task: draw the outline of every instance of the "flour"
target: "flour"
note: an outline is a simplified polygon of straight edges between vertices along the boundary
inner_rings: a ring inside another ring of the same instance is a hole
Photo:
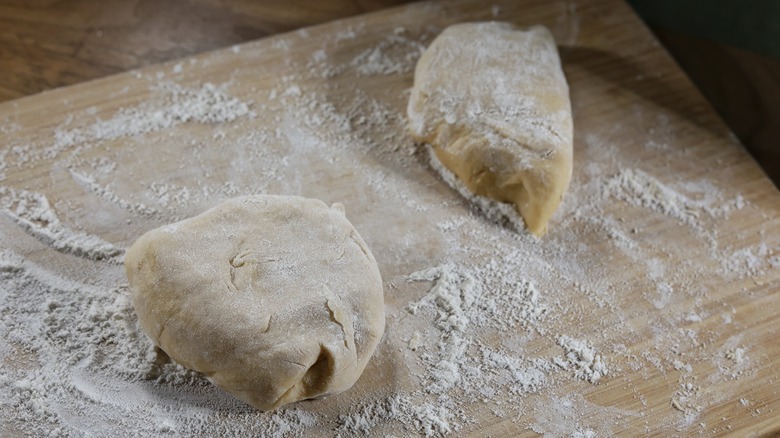
[[[570,438],[597,438],[598,434],[594,431],[586,428],[584,429],[579,428],[573,432],[570,436]]]
[[[404,36],[406,30],[402,27],[397,27],[393,33],[387,36],[374,47],[365,50],[356,56],[349,64],[359,75],[365,76],[399,74],[408,73],[413,69],[416,62],[425,47],[417,41]]]
[[[571,369],[575,377],[595,384],[604,376],[608,375],[608,370],[602,359],[601,355],[597,354],[593,348],[586,342],[563,335],[557,339],[559,345],[564,348],[565,352],[564,358],[557,360],[555,364],[566,370]]]
[[[4,180],[5,178],[5,169],[7,168],[6,157],[9,151],[8,149],[3,149],[0,153],[0,181]]]
[[[697,413],[702,411],[702,407],[696,403],[700,393],[700,387],[689,382],[683,382],[670,401],[672,408],[687,413],[683,419],[684,423],[692,423],[695,419]]]
[[[436,351],[431,354],[423,353],[420,357],[427,369],[426,379],[430,380],[425,390],[437,394],[449,394],[455,387],[478,399],[489,400],[504,392],[516,396],[537,392],[547,385],[548,375],[555,368],[552,361],[541,359],[524,359],[521,355],[498,351],[479,345],[476,328],[489,327],[500,330],[508,330],[519,326],[536,328],[549,309],[541,302],[539,293],[531,282],[503,283],[509,289],[498,292],[488,292],[484,289],[499,272],[496,260],[487,264],[472,271],[460,268],[450,263],[416,272],[407,276],[407,281],[416,282],[424,281],[433,283],[430,291],[419,300],[408,305],[406,310],[414,315],[424,310],[433,310],[440,335]],[[576,376],[594,383],[607,372],[599,355],[594,355],[592,348],[566,340],[570,351],[570,360]]]
[[[751,373],[749,365],[751,359],[748,353],[746,346],[740,344],[741,340],[741,336],[737,335],[728,339],[721,348],[721,352],[720,357],[713,358],[713,363],[721,374],[727,378],[736,380],[742,378],[747,374]]]
[[[359,26],[355,27],[350,26],[343,30],[337,32],[334,38],[334,42],[337,43],[344,41],[348,41],[353,40],[360,34],[361,34],[364,29],[364,25],[361,23]]]
[[[339,416],[337,422],[336,437],[363,436],[372,432],[383,423],[389,422],[398,424],[408,431],[417,433],[427,437],[442,436],[459,428],[449,423],[454,420],[446,407],[441,405],[437,406],[428,403],[418,404],[412,399],[405,396],[395,395],[362,406],[355,412]]]
[[[479,367],[480,393],[486,400],[496,394],[495,380],[502,381],[509,383],[508,391],[513,395],[520,396],[539,392],[548,385],[548,375],[552,370],[553,364],[543,359],[526,360],[511,353],[494,351],[482,346],[481,353],[481,361],[478,366]],[[497,375],[503,375],[501,379],[493,379]]]
[[[740,365],[744,362],[746,357],[745,352],[743,348],[734,348],[733,350],[729,350],[724,354],[725,358],[733,361],[736,365]]]
[[[2,301],[4,320],[3,338],[16,349],[23,349],[38,356],[37,367],[30,369],[4,368],[2,374],[3,386],[12,406],[29,408],[16,421],[29,423],[28,432],[48,430],[58,417],[57,408],[51,401],[60,399],[63,394],[76,390],[72,382],[63,382],[62,376],[71,373],[74,367],[92,364],[98,369],[107,371],[112,369],[124,375],[138,373],[138,363],[148,362],[153,356],[151,344],[146,338],[127,334],[125,321],[133,321],[133,311],[124,294],[117,290],[101,290],[62,279],[30,263],[13,253],[3,251],[0,255],[4,268],[0,277],[0,286],[3,290]]]
[[[544,333],[544,328],[541,324],[550,310],[537,286],[531,281],[516,273],[510,272],[513,268],[497,258],[489,258],[487,262],[476,269],[475,274],[481,283],[495,289],[490,293],[485,295],[475,304],[472,318],[478,326],[488,326],[501,331],[515,329],[521,327]]]
[[[437,327],[441,332],[437,354],[428,360],[432,381],[428,389],[433,393],[443,393],[458,384],[461,379],[461,362],[471,341],[464,335],[470,323],[469,312],[481,293],[480,286],[469,273],[457,271],[453,265],[449,264],[412,273],[408,277],[408,281],[435,281],[434,285],[428,293],[420,300],[407,306],[408,311],[413,314],[425,307],[435,310]]]
[[[674,190],[640,169],[626,169],[609,179],[603,184],[604,196],[610,196],[630,203],[634,205],[647,208],[668,216],[697,229],[702,229],[701,217],[706,214],[712,217],[721,216],[731,208],[726,207],[714,208],[719,197],[716,192],[711,189],[704,192],[709,196],[702,200],[698,201],[687,197]],[[735,206],[742,206],[744,202],[738,199],[734,201]]]
[[[24,190],[16,190],[5,187],[0,187],[0,205],[4,214],[11,219],[26,232],[37,239],[59,251],[88,259],[118,263],[122,261],[124,250],[95,236],[71,230],[62,223],[44,195]]]
[[[149,187],[149,191],[151,196],[156,202],[164,207],[167,207],[172,204],[181,206],[190,204],[192,196],[190,190],[186,187],[173,184],[166,184],[158,182],[153,182]]]
[[[55,132],[56,140],[53,146],[46,149],[45,156],[52,157],[75,145],[134,136],[171,128],[183,123],[191,122],[200,123],[221,123],[230,122],[243,117],[252,117],[254,114],[247,103],[229,95],[226,90],[226,84],[218,86],[208,82],[196,89],[185,88],[175,83],[160,83],[159,88],[164,94],[164,100],[162,104],[143,103],[136,106],[122,108],[114,115],[106,120],[98,119],[87,129],[81,128],[70,129],[66,127],[60,127]]]
[[[202,429],[215,421],[226,407],[233,407],[231,422],[221,422],[214,433],[235,435],[239,431],[253,431],[255,436],[274,437],[293,436],[317,424],[317,415],[295,409],[286,409],[269,416],[242,407],[242,403],[228,398],[212,387],[200,376],[172,363],[155,348],[139,327],[125,288],[104,288],[64,279],[8,251],[2,251],[0,255],[0,304],[4,323],[0,328],[0,335],[11,350],[36,356],[32,366],[21,363],[0,369],[0,391],[3,395],[3,405],[17,413],[14,417],[3,416],[4,422],[27,435],[41,436],[52,433],[61,436],[114,432],[119,428],[143,435],[155,435],[166,432],[188,435],[204,433]],[[118,278],[122,272],[113,272],[112,276]]]
[[[384,421],[390,420],[408,424],[411,417],[410,413],[411,403],[407,398],[396,395],[364,405],[355,412],[348,414],[339,415],[337,432],[346,436],[355,435],[365,435]]]
[[[96,182],[94,178],[88,175],[80,173],[74,170],[69,171],[74,180],[80,184],[93,194],[103,199],[108,202],[116,205],[123,209],[135,214],[143,216],[154,216],[158,214],[157,210],[142,203],[131,202],[121,198],[106,186],[103,186]]]
[[[777,216],[750,193],[736,194],[727,181],[708,175],[694,180],[626,155],[622,142],[640,132],[648,137],[640,146],[672,169],[684,162],[685,136],[656,107],[627,111],[623,122],[605,127],[593,120],[578,127],[580,157],[570,189],[543,240],[513,230],[524,227],[514,211],[495,204],[482,205],[503,227],[471,208],[480,198],[459,196],[457,187],[407,137],[406,93],[421,45],[441,22],[420,29],[395,29],[369,46],[351,42],[367,29],[354,25],[316,44],[297,34],[270,45],[250,43],[207,60],[258,56],[258,64],[221,76],[208,69],[213,84],[188,82],[184,77],[207,71],[208,62],[184,62],[166,66],[163,77],[139,73],[133,86],[145,99],[112,112],[99,106],[83,109],[88,119],[59,120],[34,135],[8,124],[0,154],[0,173],[6,174],[0,200],[5,222],[0,237],[12,250],[0,251],[0,422],[12,435],[213,436],[455,436],[473,434],[496,423],[510,434],[534,432],[551,436],[613,436],[623,430],[617,426],[646,416],[646,433],[679,428],[681,434],[700,432],[702,417],[716,407],[744,400],[760,422],[769,416],[746,384],[768,362],[748,337],[722,340],[726,333],[752,326],[739,301],[767,299],[780,266],[780,241],[771,231]],[[170,361],[140,330],[125,287],[121,246],[83,231],[67,199],[53,199],[61,184],[90,198],[96,213],[133,224],[112,233],[129,242],[144,230],[203,210],[228,197],[253,193],[298,194],[334,202],[347,201],[347,214],[377,257],[386,283],[387,334],[366,375],[348,393],[268,413],[259,413],[215,388],[205,378]],[[155,169],[168,173],[132,174],[123,152],[154,158]],[[726,222],[747,217],[765,218],[750,225],[766,235],[729,236]],[[625,405],[589,402],[617,386],[634,392]],[[55,169],[44,182],[20,177],[21,172],[46,170]],[[743,284],[745,295],[722,297],[723,285]],[[651,424],[660,396],[669,421]],[[289,54],[303,41],[313,52],[299,60]],[[660,375],[669,383],[647,390],[642,382]],[[285,61],[259,65],[268,49]],[[682,242],[669,242],[662,230],[682,231]],[[138,186],[131,196],[122,188],[128,180]],[[503,15],[513,12],[508,3],[494,10]]]
[[[760,244],[755,247],[742,248],[731,252],[723,252],[719,258],[721,267],[721,272],[728,278],[738,278],[755,277],[761,275],[767,268],[778,267],[773,265],[772,260],[776,260],[779,256],[775,255],[770,259],[770,249],[764,244]]]

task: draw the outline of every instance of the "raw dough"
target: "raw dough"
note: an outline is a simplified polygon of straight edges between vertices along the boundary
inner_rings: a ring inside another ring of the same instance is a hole
[[[155,343],[172,358],[186,367],[200,372],[219,387],[262,410],[270,410],[287,403],[339,393],[351,387],[362,373],[384,331],[383,285],[376,262],[362,238],[346,218],[341,203],[329,207],[319,200],[288,196],[261,196],[238,197],[192,218],[153,230],[142,236],[127,253],[125,265],[134,305],[143,328]]]
[[[563,74],[553,37],[545,27],[536,26],[523,30],[509,23],[486,22],[458,24],[448,27],[431,44],[418,61],[408,111],[412,135],[418,141],[432,146],[432,160],[435,168],[443,167],[458,177],[450,180],[466,186],[469,198],[487,197],[495,201],[513,203],[531,232],[538,236],[546,233],[547,223],[559,204],[571,178],[572,166],[572,118],[567,83]]]

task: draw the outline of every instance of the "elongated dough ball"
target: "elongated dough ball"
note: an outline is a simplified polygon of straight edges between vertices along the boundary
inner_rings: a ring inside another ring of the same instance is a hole
[[[200,372],[219,387],[262,410],[269,410],[291,402],[339,393],[351,387],[362,373],[384,331],[383,285],[376,262],[362,238],[346,218],[341,203],[330,207],[318,200],[289,196],[249,196],[232,199],[195,217],[150,231],[141,237],[127,253],[125,264],[134,306],[144,330],[156,344],[172,358],[186,367]]]
[[[411,132],[416,141],[432,146],[432,165],[465,195],[483,205],[486,197],[493,201],[512,204],[522,217],[528,230],[540,237],[546,232],[548,221],[557,208],[570,181],[572,169],[572,121],[567,82],[562,71],[554,39],[546,28],[538,26],[523,30],[509,23],[486,22],[458,24],[448,27],[428,47],[417,63],[408,111]]]

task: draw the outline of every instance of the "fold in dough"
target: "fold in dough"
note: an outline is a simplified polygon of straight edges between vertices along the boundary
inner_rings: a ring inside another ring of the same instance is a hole
[[[459,189],[485,208],[485,199],[512,204],[522,217],[528,230],[539,237],[546,232],[548,221],[557,208],[570,181],[572,169],[572,121],[567,82],[562,71],[554,39],[546,28],[538,26],[523,30],[509,23],[487,22],[452,25],[444,30],[424,52],[417,65],[408,110],[411,133],[415,140],[431,145],[434,168],[439,169],[443,167],[458,178],[448,178],[451,184],[464,185],[467,190]],[[511,209],[499,208],[493,210],[512,214]]]

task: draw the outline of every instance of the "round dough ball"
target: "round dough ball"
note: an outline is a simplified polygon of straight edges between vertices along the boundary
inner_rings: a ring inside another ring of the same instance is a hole
[[[128,251],[125,263],[134,305],[142,327],[154,342],[173,359],[185,366],[202,373],[217,386],[262,410],[270,410],[291,402],[339,393],[350,388],[362,373],[384,331],[383,285],[376,262],[362,238],[346,218],[341,203],[330,207],[318,200],[289,196],[260,195],[235,198],[195,217],[147,232]]]

